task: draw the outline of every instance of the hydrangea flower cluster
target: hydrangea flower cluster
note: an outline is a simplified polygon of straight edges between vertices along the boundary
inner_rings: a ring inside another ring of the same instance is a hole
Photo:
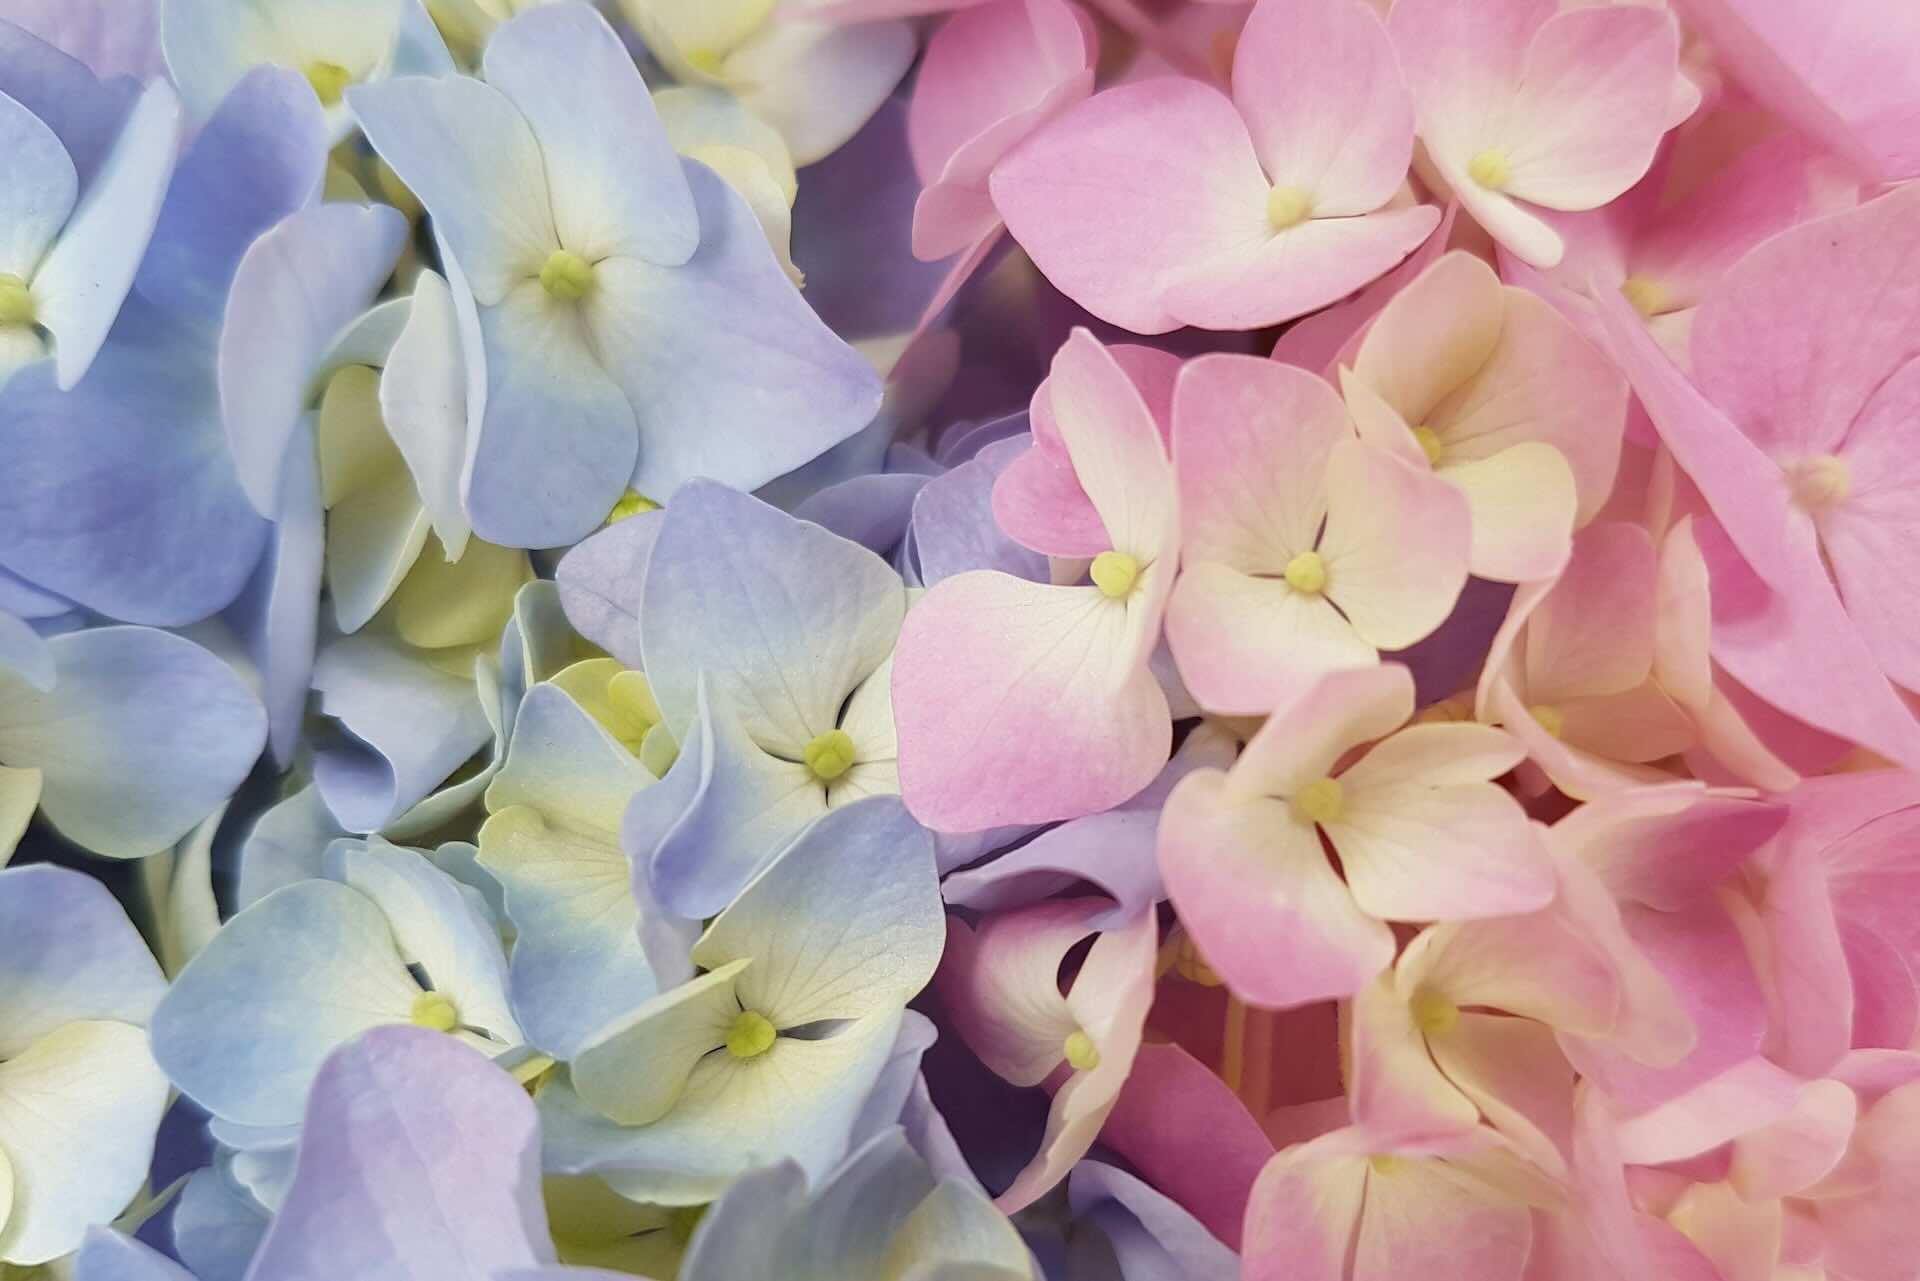
[[[0,0],[0,1281],[1920,1281],[1920,22],[1905,0]]]

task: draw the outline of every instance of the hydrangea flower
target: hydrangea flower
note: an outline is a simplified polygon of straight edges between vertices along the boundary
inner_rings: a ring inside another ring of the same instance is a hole
[[[1145,400],[1114,357],[1085,331],[1077,331],[1054,360],[1047,412],[1094,518],[1090,528],[1081,508],[1054,509],[1053,518],[1070,526],[1071,554],[1091,556],[1088,585],[1037,583],[986,570],[958,574],[937,584],[907,615],[894,666],[894,704],[901,745],[903,796],[916,816],[937,830],[960,831],[1077,816],[1119,803],[1147,784],[1169,756],[1171,729],[1166,697],[1148,665],[1174,578],[1179,549],[1178,501],[1164,441]]]
[[[436,1030],[492,1055],[514,1048],[524,1040],[510,1009],[506,960],[497,927],[482,901],[416,851],[377,841],[338,841],[328,851],[330,878],[306,880],[274,891],[232,918],[180,974],[153,1017],[154,1055],[175,1085],[218,1118],[255,1129],[298,1125],[308,1091],[328,1054],[370,1028],[407,1024]]]
[[[872,552],[723,486],[696,481],[673,494],[647,555],[638,611],[640,656],[659,720],[679,749],[667,786],[645,797],[628,820],[628,848],[661,904],[682,917],[700,918],[720,910],[783,845],[818,816],[865,797],[898,794],[897,748],[889,676],[908,593],[899,576]]]
[[[1364,0],[1259,0],[1235,46],[1232,99],[1196,79],[1154,78],[1107,90],[1060,116],[995,169],[992,195],[1014,236],[1062,291],[1104,319],[1141,333],[1161,333],[1185,324],[1236,330],[1277,323],[1328,305],[1386,271],[1428,237],[1441,217],[1434,207],[1398,201],[1413,150],[1414,114],[1385,27]]]
[[[570,1083],[542,1091],[550,1166],[566,1172],[593,1171],[622,1193],[677,1204],[709,1200],[741,1173],[772,1158],[791,1158],[817,1177],[844,1156],[854,1120],[909,1018],[904,1004],[933,977],[943,933],[929,839],[890,798],[870,798],[829,812],[806,830],[715,919],[691,950],[699,974],[612,1021],[572,1060]]]
[[[1394,5],[1387,22],[1410,90],[1419,135],[1433,168],[1465,208],[1502,246],[1537,268],[1557,265],[1564,251],[1563,241],[1535,210],[1580,210],[1598,208],[1629,190],[1648,170],[1662,135],[1676,122],[1673,91],[1678,77],[1679,32],[1674,18],[1660,7],[1641,5],[1583,5],[1562,9],[1550,0],[1494,0],[1476,6],[1442,0],[1409,0]]]
[[[602,521],[626,488],[661,496],[698,473],[750,488],[796,466],[866,424],[880,402],[869,366],[821,325],[782,274],[746,205],[704,166],[676,158],[636,68],[606,23],[581,5],[531,9],[493,35],[484,58],[487,79],[404,77],[351,90],[347,98],[371,142],[425,205],[457,271],[475,432],[463,484],[474,530],[489,541],[516,546],[551,546],[579,539]],[[577,123],[605,116],[627,122],[638,138],[620,146]],[[547,436],[557,424],[569,438],[558,450]]]
[[[1413,713],[1412,681],[1404,666],[1387,665],[1328,674],[1270,717],[1229,771],[1200,769],[1177,785],[1162,816],[1160,858],[1169,893],[1211,966],[1260,1004],[1282,1006],[1355,993],[1388,964],[1396,950],[1387,920],[1450,920],[1514,914],[1543,907],[1554,895],[1554,875],[1540,839],[1512,798],[1491,782],[1525,754],[1511,738],[1486,726],[1406,723]],[[1292,965],[1273,967],[1267,950],[1277,928],[1289,934]],[[1339,857],[1344,881],[1322,853],[1322,837]],[[1355,759],[1351,750],[1373,744]]]

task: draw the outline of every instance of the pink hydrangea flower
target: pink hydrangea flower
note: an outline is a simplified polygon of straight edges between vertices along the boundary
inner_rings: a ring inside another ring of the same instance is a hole
[[[1182,499],[1184,568],[1168,606],[1167,638],[1186,685],[1204,707],[1225,714],[1264,714],[1296,696],[1325,671],[1374,665],[1380,651],[1406,648],[1429,634],[1449,615],[1466,580],[1470,526],[1465,500],[1425,466],[1359,441],[1338,395],[1321,378],[1256,356],[1202,356],[1181,370],[1174,395],[1174,464]]]
[[[1278,323],[1330,304],[1388,270],[1427,238],[1439,220],[1439,210],[1408,201],[1402,193],[1412,150],[1413,112],[1383,25],[1363,0],[1259,0],[1239,37],[1230,96],[1198,80],[1164,76],[1107,89],[1063,114],[1006,158],[993,174],[990,190],[1014,237],[1059,289],[1100,318],[1140,333],[1160,333],[1185,325],[1240,330]]]
[[[1413,1276],[1433,1281],[1520,1281],[1533,1238],[1532,1203],[1554,1200],[1554,1184],[1531,1170],[1491,1129],[1446,1136],[1403,1135],[1357,1124],[1280,1151],[1263,1171],[1248,1209],[1242,1277],[1247,1281],[1401,1281]]]
[[[1500,245],[1536,267],[1554,267],[1565,249],[1560,235],[1535,211],[1596,209],[1624,193],[1648,171],[1661,137],[1675,121],[1672,103],[1678,74],[1679,32],[1672,15],[1641,3],[1560,9],[1555,0],[1396,0],[1388,22],[1413,100],[1420,139],[1437,175]]]
[[[1596,301],[1609,344],[1676,460],[1698,488],[1713,516],[1697,530],[1713,583],[1713,655],[1741,683],[1792,716],[1905,762],[1920,762],[1920,725],[1893,685],[1920,689],[1920,598],[1911,590],[1920,542],[1920,453],[1912,448],[1910,428],[1920,410],[1920,362],[1915,361],[1920,292],[1909,285],[1920,258],[1920,187],[1908,185],[1854,210],[1803,224],[1760,245],[1733,267],[1696,316],[1691,347],[1692,383],[1654,346],[1623,297],[1603,296]]]
[[[1534,293],[1501,284],[1491,268],[1470,254],[1454,251],[1432,265],[1383,308],[1360,342],[1341,384],[1361,437],[1433,470],[1465,495],[1472,514],[1471,570],[1480,577],[1519,582],[1554,575],[1569,555],[1571,532],[1591,520],[1608,498],[1616,472],[1626,410],[1626,381],[1562,316]]]
[[[940,581],[908,612],[896,652],[892,688],[901,755],[901,794],[916,818],[939,831],[965,831],[1075,817],[1112,807],[1146,786],[1170,756],[1171,719],[1166,695],[1149,667],[1180,553],[1178,499],[1162,436],[1148,405],[1113,355],[1084,330],[1076,330],[1055,359],[1048,387],[1049,411],[1077,483],[1098,518],[1103,547],[1090,559],[1090,584],[1040,584],[993,571],[970,571]]]
[[[1391,962],[1396,948],[1387,921],[1455,920],[1533,911],[1553,899],[1556,878],[1540,837],[1513,798],[1493,782],[1525,754],[1510,735],[1471,723],[1405,725],[1414,712],[1413,681],[1404,666],[1389,665],[1330,673],[1268,719],[1229,771],[1198,769],[1175,788],[1162,815],[1159,857],[1168,892],[1203,955],[1238,996],[1256,1005],[1281,1007],[1355,993]],[[1339,857],[1344,878],[1327,861],[1322,838]],[[1285,939],[1285,964],[1276,964],[1275,940]]]

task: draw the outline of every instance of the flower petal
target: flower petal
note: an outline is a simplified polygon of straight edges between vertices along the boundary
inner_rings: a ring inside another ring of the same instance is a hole
[[[1313,827],[1297,822],[1283,802],[1234,794],[1219,771],[1201,770],[1182,781],[1169,798],[1161,826],[1160,864],[1172,901],[1210,963],[1243,1000],[1275,1008],[1352,995],[1393,960],[1393,938],[1387,927],[1363,914],[1327,861]],[[1273,965],[1272,940],[1281,933],[1289,939],[1287,965]]]
[[[1244,123],[1226,95],[1194,80],[1158,78],[1107,89],[1055,118],[997,166],[989,183],[993,198],[1014,237],[1053,284],[1096,316],[1139,333],[1163,333],[1180,325],[1160,301],[1160,283],[1168,274],[1240,245],[1262,240],[1271,232],[1265,214],[1267,187]]]
[[[587,7],[545,5],[532,8],[500,27],[486,42],[484,77],[516,106],[531,129],[545,166],[559,245],[595,262],[610,256],[634,256],[665,267],[687,262],[700,244],[702,227],[675,155],[632,58],[605,20]],[[582,127],[582,121],[619,120],[618,134]]]

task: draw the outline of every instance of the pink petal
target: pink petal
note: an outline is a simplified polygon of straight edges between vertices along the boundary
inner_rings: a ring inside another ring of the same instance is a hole
[[[1370,212],[1385,204],[1404,182],[1412,156],[1414,126],[1412,100],[1402,81],[1392,41],[1375,9],[1361,0],[1260,0],[1243,26],[1234,54],[1233,94],[1271,184],[1312,193],[1315,217],[1341,218]]]
[[[1473,134],[1507,104],[1503,99],[1519,83],[1534,35],[1556,14],[1556,0],[1493,0],[1468,6],[1445,0],[1397,0],[1390,11],[1389,26],[1405,80],[1415,101],[1419,130],[1432,146],[1438,140],[1444,150],[1450,139],[1457,150],[1474,144]]]
[[[1900,759],[1920,760],[1920,736],[1908,711],[1879,672],[1829,584],[1805,520],[1781,516],[1788,503],[1785,476],[1679,373],[1654,344],[1623,297],[1609,295],[1598,298],[1598,313],[1612,349],[1677,460],[1701,489],[1719,524],[1698,523],[1695,535],[1709,567],[1713,590],[1715,656],[1742,683],[1792,715]],[[1769,579],[1759,580],[1751,565],[1764,565]]]
[[[1741,1061],[1672,1100],[1622,1122],[1617,1129],[1623,1157],[1632,1164],[1658,1164],[1694,1157],[1748,1133],[1756,1132],[1787,1116],[1796,1104],[1802,1085],[1800,1079],[1760,1057]]]
[[[1654,646],[1654,591],[1657,567],[1654,543],[1642,527],[1620,523],[1591,526],[1574,540],[1573,553],[1560,577],[1529,617],[1525,635],[1525,689],[1530,700],[1544,703],[1623,692],[1643,683],[1652,669]]]
[[[1163,277],[1162,303],[1168,314],[1183,323],[1209,329],[1240,330],[1280,324],[1335,302],[1381,276],[1429,238],[1442,216],[1434,205],[1417,205],[1345,217],[1312,217],[1282,231],[1260,226],[1238,241],[1189,267],[1171,267]]]
[[[1072,6],[1061,0],[1003,0],[958,12],[935,32],[922,60],[908,117],[908,139],[916,169],[927,187],[915,209],[913,239],[915,256],[932,261],[959,252],[996,228],[1000,220],[986,187],[988,173],[1002,156],[1048,118],[1091,92],[1093,37]]]
[[[1554,576],[1566,562],[1576,521],[1578,497],[1576,479],[1565,457],[1552,445],[1524,440],[1488,458],[1447,466],[1439,473],[1464,496],[1471,512],[1471,568],[1476,575],[1498,581],[1524,582]]]
[[[1465,584],[1472,533],[1468,505],[1454,488],[1428,471],[1350,438],[1337,444],[1329,457],[1326,475],[1328,514],[1319,549],[1328,571],[1325,592],[1366,642],[1380,649],[1405,649],[1430,634],[1449,616]]]
[[[1889,677],[1908,689],[1920,688],[1920,599],[1911,588],[1920,567],[1920,451],[1915,450],[1914,425],[1920,422],[1920,359],[1907,364],[1882,384],[1857,418],[1840,454],[1852,471],[1853,485],[1850,496],[1818,521],[1820,538],[1848,612]]]
[[[1443,212],[1440,224],[1423,245],[1399,265],[1351,298],[1296,322],[1281,335],[1272,352],[1272,358],[1318,373],[1329,373],[1335,363],[1386,304],[1410,281],[1418,276],[1445,251],[1459,206],[1450,203]]]
[[[1815,7],[1773,4],[1762,0],[1688,0],[1685,15],[1715,47],[1717,63],[1770,110],[1883,182],[1920,175],[1920,70],[1908,54],[1920,36],[1920,11],[1866,0],[1846,0]]]
[[[1557,738],[1540,724],[1531,705],[1522,699],[1510,680],[1502,675],[1487,688],[1488,714],[1523,743],[1530,758],[1560,791],[1577,800],[1592,801],[1618,791],[1667,782],[1674,776],[1665,771],[1611,758],[1578,743],[1572,730]],[[1583,712],[1586,730],[1613,728],[1608,717],[1613,698],[1554,704],[1569,724],[1580,725]],[[1672,727],[1662,720],[1653,726],[1664,735]],[[1619,698],[1631,701],[1636,696],[1631,694]],[[1663,700],[1656,689],[1652,696]]]
[[[1791,136],[1777,136],[1751,146],[1702,187],[1659,214],[1631,247],[1626,270],[1658,285],[1670,310],[1693,307],[1718,290],[1723,276],[1750,248],[1806,219],[1812,204],[1808,170],[1815,157],[1803,139]]]
[[[1625,422],[1627,386],[1619,371],[1558,312],[1534,294],[1505,287],[1499,342],[1469,382],[1424,419],[1446,445],[1443,466],[1462,460],[1488,459],[1519,442],[1540,442],[1557,448],[1572,470],[1579,500],[1577,526],[1590,522],[1608,498],[1617,472]]]
[[[1436,1066],[1425,1037],[1413,1018],[1408,996],[1391,972],[1381,974],[1353,997],[1347,1022],[1351,1061],[1348,1094],[1355,1122],[1387,1132],[1429,1134],[1471,1130],[1479,1124],[1481,1110]]]
[[[1136,557],[1144,568],[1164,555],[1170,563],[1180,538],[1177,496],[1170,460],[1150,408],[1113,354],[1084,329],[1076,329],[1054,358],[1049,377],[1050,401],[1055,423],[1079,483],[1102,520],[1114,547]]]
[[[1827,877],[1816,850],[1784,842],[1769,869],[1766,891],[1759,904],[1759,921],[1766,933],[1765,946],[1755,949],[1755,963],[1767,985],[1775,1029],[1768,1046],[1770,1056],[1786,1068],[1807,1076],[1823,1074],[1850,1048],[1854,1021],[1852,984]]]
[[[1912,1209],[1920,1195],[1920,1149],[1912,1140],[1920,1128],[1920,1086],[1908,1085],[1888,1093],[1861,1116],[1855,1139],[1855,1150],[1870,1163],[1877,1176],[1874,1187],[1855,1195],[1824,1200],[1819,1207],[1820,1222],[1826,1230],[1830,1274],[1859,1278],[1863,1281],[1896,1281],[1911,1273],[1913,1261],[1920,1256],[1920,1218]]]
[[[1063,81],[1091,68],[1092,33],[1084,27],[1076,10],[1064,0],[997,0],[962,10],[943,22],[928,41],[921,61],[908,118],[908,142],[915,168],[923,182],[981,180],[996,157],[976,157],[970,173],[954,173],[948,165],[973,140],[1040,103]]]
[[[1847,924],[1869,928],[1896,946],[1906,956],[1920,958],[1920,921],[1910,909],[1920,888],[1920,809],[1908,806],[1876,818],[1819,853],[1837,912]]]
[[[1165,633],[1184,681],[1202,707],[1223,715],[1263,715],[1303,694],[1323,673],[1376,666],[1379,655],[1325,597],[1296,592],[1281,578],[1251,575],[1215,561],[1190,564],[1181,573],[1169,602]]]
[[[1647,1067],[1604,1044],[1564,1039],[1564,1047],[1581,1072],[1605,1090],[1620,1113],[1639,1114],[1681,1096],[1736,1066],[1757,1057],[1768,1026],[1768,1009],[1759,981],[1747,959],[1743,939],[1722,906],[1709,899],[1682,912],[1666,913],[1631,907],[1622,914],[1633,941],[1671,985],[1697,1032],[1694,1048],[1682,1061],[1662,1067]]]
[[[1338,1281],[1345,1276],[1369,1178],[1366,1158],[1347,1154],[1320,1156],[1318,1140],[1277,1153],[1262,1171],[1249,1201],[1244,1237],[1242,1281]]]
[[[1393,940],[1388,928],[1362,914],[1326,859],[1313,828],[1295,819],[1284,802],[1237,793],[1226,774],[1204,769],[1188,776],[1170,796],[1161,822],[1159,860],[1170,898],[1207,960],[1240,998],[1254,1004],[1280,1008],[1354,993],[1393,959]],[[1288,939],[1286,964],[1276,964],[1272,943],[1277,936]]]
[[[1191,1212],[1219,1239],[1238,1249],[1250,1190],[1274,1148],[1241,1102],[1217,1075],[1175,1044],[1147,1044],[1140,1049],[1119,1100],[1101,1134],[1101,1141],[1126,1158],[1153,1186]]]
[[[1077,476],[1056,422],[1050,377],[1042,380],[1031,398],[1029,416],[1035,446],[1003,470],[994,487],[994,519],[1011,539],[1051,556],[1088,558],[1113,545]],[[1146,403],[1164,440],[1170,437],[1172,388],[1181,363],[1175,356],[1136,344],[1107,348]]]
[[[1326,512],[1325,463],[1336,442],[1351,435],[1351,428],[1338,394],[1322,379],[1293,368],[1248,356],[1211,353],[1184,365],[1175,384],[1173,451],[1182,496],[1183,546],[1188,562],[1219,561],[1250,573],[1279,574],[1293,555],[1312,548]]]
[[[1661,542],[1658,555],[1654,642],[1654,676],[1677,703],[1697,715],[1711,705],[1713,693],[1713,675],[1709,645],[1711,634],[1711,595],[1709,574],[1693,535],[1691,516],[1676,523]]]
[[[1428,1038],[1435,1064],[1464,1096],[1474,1104],[1494,1129],[1507,1136],[1542,1169],[1556,1172],[1564,1166],[1561,1152],[1571,1135],[1574,1072],[1557,1046],[1552,1029],[1532,1020],[1465,1011],[1451,1031]]]
[[[1667,92],[1678,72],[1679,32],[1671,14],[1640,5],[1609,5],[1562,11],[1540,27],[1531,43],[1505,135],[1488,136],[1480,145],[1508,146],[1511,179],[1504,190],[1522,200],[1558,210],[1595,209],[1627,191],[1646,173],[1669,122]]]
[[[1532,1241],[1531,1211],[1524,1202],[1506,1198],[1450,1162],[1401,1158],[1410,1164],[1387,1173],[1368,1168],[1366,1196],[1351,1272],[1352,1281],[1403,1281],[1412,1276],[1428,1281],[1518,1281]]]
[[[1692,365],[1699,390],[1760,450],[1780,464],[1839,449],[1852,424],[1882,383],[1915,354],[1911,335],[1920,324],[1920,189],[1905,187],[1854,209],[1803,224],[1762,244],[1728,270],[1717,291],[1700,306],[1693,328]]]
[[[1456,389],[1465,385],[1485,366],[1502,338],[1506,297],[1497,276],[1482,260],[1458,250],[1443,255],[1388,302],[1366,333],[1354,358],[1353,371],[1411,425],[1422,425]],[[1434,325],[1433,316],[1447,316],[1448,324]]]
[[[1352,747],[1386,737],[1413,716],[1414,694],[1411,674],[1403,665],[1389,665],[1325,674],[1291,703],[1277,709],[1247,744],[1233,770],[1235,791],[1245,795],[1290,796],[1298,787],[1329,775],[1337,761]]]
[[[1269,229],[1265,211],[1268,188],[1239,114],[1226,96],[1195,80],[1161,78],[1113,87],[1062,113],[1011,153],[995,170],[989,183],[993,198],[1014,237],[1054,286],[1098,317],[1140,333],[1163,333],[1181,324],[1160,302],[1165,278],[1236,246],[1265,239]]]
[[[1613,896],[1671,912],[1709,894],[1750,859],[1755,851],[1780,831],[1790,812],[1785,804],[1754,798],[1731,789],[1715,791],[1694,782],[1678,782],[1615,794],[1577,809],[1552,828],[1556,848],[1565,849],[1601,879]]]
[[[1613,1032],[1622,1012],[1621,986],[1606,947],[1579,919],[1555,906],[1542,911],[1482,921],[1442,924],[1423,931],[1408,948],[1396,969],[1403,991],[1426,989],[1445,996],[1457,1006],[1495,1009],[1571,1032],[1605,1036]]]
[[[893,663],[893,707],[900,746],[902,796],[917,818],[938,831],[966,831],[1074,817],[1110,808],[1149,783],[1170,755],[1171,725],[1166,697],[1145,665],[1169,577],[1150,569],[1132,599],[1122,604],[1092,587],[1051,587],[988,571],[965,572],[939,582],[906,616]]]
[[[1355,899],[1370,915],[1391,920],[1452,920],[1526,912],[1542,907],[1554,896],[1554,872],[1541,839],[1514,798],[1493,783],[1430,783],[1425,777],[1374,766],[1365,758],[1341,777],[1346,787],[1344,815],[1323,825],[1341,860]]]
[[[1852,1135],[1859,1109],[1857,1097],[1846,1085],[1834,1080],[1815,1080],[1803,1086],[1789,1114],[1744,1136],[1735,1141],[1728,1180],[1743,1198],[1752,1203],[1795,1194],[1825,1176],[1840,1160]]]

